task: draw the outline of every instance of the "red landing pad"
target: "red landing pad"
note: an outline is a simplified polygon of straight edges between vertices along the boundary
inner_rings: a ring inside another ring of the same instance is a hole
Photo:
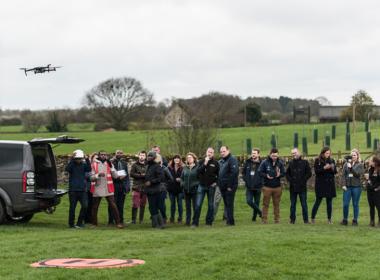
[[[31,267],[35,267],[38,268],[42,267],[44,268],[48,267],[59,268],[82,269],[92,269],[115,268],[131,267],[135,266],[145,264],[145,260],[131,259],[124,259],[126,260],[118,259],[94,259],[72,258],[65,258],[61,259],[51,259],[45,260],[31,264]]]

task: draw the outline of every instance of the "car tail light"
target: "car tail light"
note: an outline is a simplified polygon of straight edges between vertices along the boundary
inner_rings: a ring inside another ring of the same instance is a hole
[[[23,192],[27,192],[30,193],[35,191],[35,176],[34,172],[30,171],[25,171],[23,174]]]

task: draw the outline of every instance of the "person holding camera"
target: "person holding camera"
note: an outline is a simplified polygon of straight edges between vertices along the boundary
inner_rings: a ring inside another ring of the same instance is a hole
[[[364,166],[361,162],[359,150],[355,149],[354,148],[349,156],[345,157],[346,161],[343,167],[342,181],[342,189],[344,190],[343,197],[343,219],[340,224],[343,225],[347,225],[348,223],[349,205],[352,197],[352,201],[354,213],[352,223],[353,227],[358,225],[359,208],[359,203],[362,190],[361,187],[361,178],[364,173]]]
[[[274,221],[277,225],[280,221],[280,205],[282,193],[281,178],[285,176],[285,169],[283,161],[279,157],[279,152],[277,148],[272,148],[269,153],[268,157],[260,164],[258,171],[263,179],[264,181],[262,189],[263,195],[262,224],[267,224],[268,220],[268,212],[271,198],[273,202],[274,214]]]
[[[380,158],[376,156],[374,156],[370,164],[369,173],[365,175],[367,182],[367,197],[370,210],[370,226],[373,227],[375,226],[375,208],[377,209],[378,219],[378,226],[380,226]]]
[[[335,161],[331,157],[331,149],[328,147],[324,147],[321,151],[319,157],[315,159],[314,169],[316,177],[315,182],[315,191],[316,199],[312,211],[311,221],[314,225],[316,215],[319,207],[323,199],[326,198],[328,224],[332,224],[332,198],[336,197],[335,176],[337,172]]]

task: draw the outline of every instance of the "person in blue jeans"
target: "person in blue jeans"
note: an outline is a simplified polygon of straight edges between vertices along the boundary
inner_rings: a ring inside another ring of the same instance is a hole
[[[191,226],[191,217],[194,222],[195,212],[196,194],[199,183],[198,174],[197,157],[194,153],[190,152],[186,156],[186,164],[183,168],[183,171],[181,175],[181,185],[183,189],[184,193],[186,213],[186,226]],[[192,216],[193,213],[193,218]]]
[[[260,149],[254,148],[251,153],[251,157],[246,160],[243,167],[242,174],[243,179],[245,183],[246,189],[246,201],[249,206],[253,209],[252,221],[255,222],[257,218],[257,215],[262,216],[262,212],[260,208],[259,208],[261,196],[261,189],[263,185],[263,180],[259,172],[257,172],[260,165],[262,161],[260,157]]]
[[[346,157],[346,161],[343,167],[343,172],[342,176],[343,184],[342,182],[343,196],[343,220],[341,221],[341,225],[348,225],[349,205],[352,198],[353,209],[354,213],[352,223],[353,227],[358,225],[359,208],[359,203],[362,191],[361,186],[361,178],[364,174],[364,166],[360,159],[360,152],[356,149],[352,149],[350,156]]]
[[[290,210],[290,219],[289,223],[294,225],[296,218],[296,209],[297,197],[299,197],[301,203],[303,219],[304,223],[307,224],[309,223],[308,215],[307,196],[307,182],[312,174],[310,166],[308,161],[302,158],[300,153],[297,148],[292,148],[291,152],[293,159],[289,163],[288,167],[286,171],[286,178],[289,183],[290,199],[291,203]]]
[[[199,162],[197,173],[198,171],[199,184],[197,189],[194,220],[192,226],[199,227],[199,222],[203,201],[207,193],[208,207],[206,217],[206,225],[211,226],[213,222],[214,218],[214,201],[219,171],[219,164],[214,158],[214,148],[209,147],[206,152],[206,157]]]
[[[183,200],[184,196],[182,187],[181,186],[181,176],[183,169],[183,164],[180,155],[175,155],[168,165],[168,168],[174,180],[168,184],[167,190],[169,194],[170,202],[170,223],[174,223],[175,217],[176,209],[178,206],[178,217],[177,222],[182,224],[183,212]]]

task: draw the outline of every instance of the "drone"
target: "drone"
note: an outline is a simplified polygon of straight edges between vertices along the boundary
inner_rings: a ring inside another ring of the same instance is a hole
[[[32,68],[20,68],[20,70],[24,70],[26,76],[27,76],[27,72],[31,71],[35,73],[33,74],[43,73],[47,72],[56,71],[57,68],[61,68],[63,66],[51,66],[51,64],[46,65],[48,66],[40,66]]]

